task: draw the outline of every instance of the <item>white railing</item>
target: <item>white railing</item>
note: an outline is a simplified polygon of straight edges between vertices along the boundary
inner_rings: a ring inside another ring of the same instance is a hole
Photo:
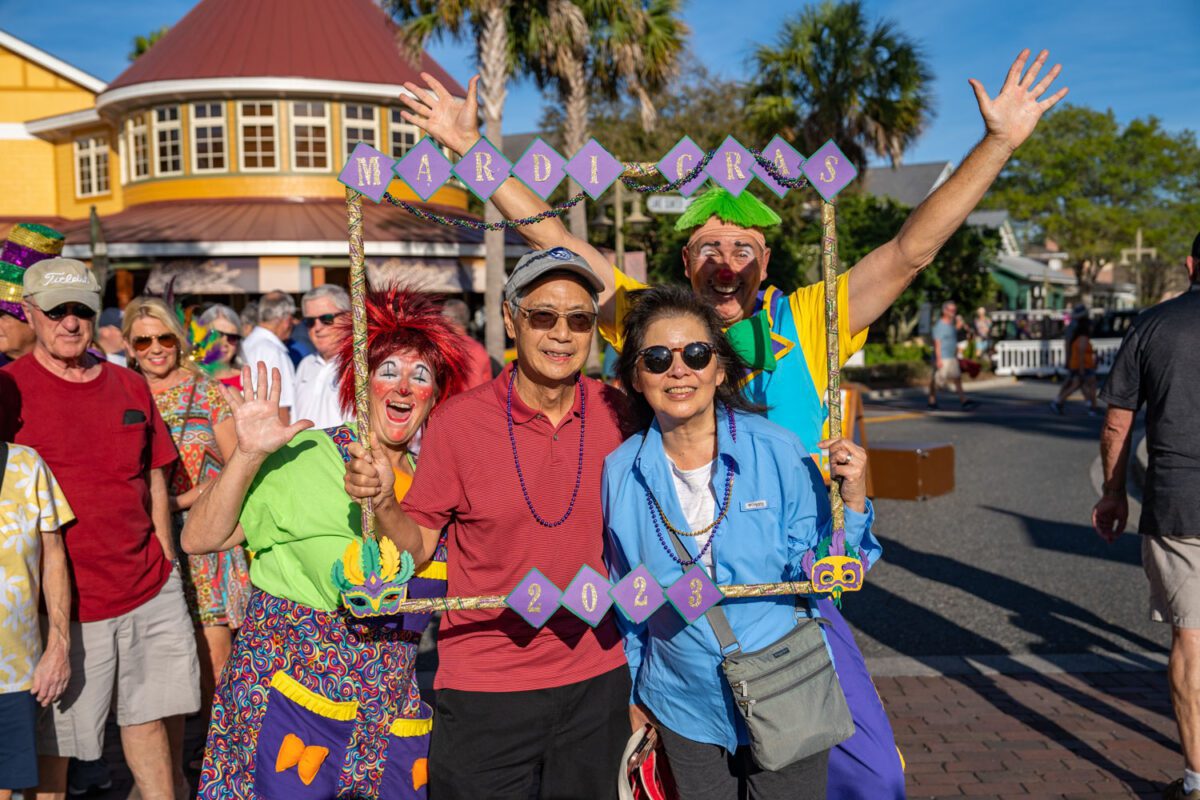
[[[1007,340],[996,343],[993,362],[995,374],[1001,376],[1044,376],[1067,373],[1065,344],[1062,338],[1050,340]],[[1098,374],[1107,374],[1122,340],[1118,338],[1092,339],[1092,344],[1096,354]]]

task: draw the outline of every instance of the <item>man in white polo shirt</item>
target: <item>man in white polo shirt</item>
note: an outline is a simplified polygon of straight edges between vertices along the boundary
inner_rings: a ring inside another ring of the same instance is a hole
[[[346,290],[335,284],[324,284],[313,289],[302,297],[303,322],[307,326],[310,340],[317,351],[302,359],[296,371],[294,419],[310,419],[316,428],[324,429],[340,425],[353,418],[342,410],[338,397],[339,372],[335,358],[345,334],[337,327],[339,320],[350,313],[350,300]]]
[[[290,424],[292,411],[295,406],[295,389],[296,373],[285,343],[291,335],[296,324],[296,306],[292,297],[281,291],[272,291],[261,297],[258,306],[258,324],[242,343],[242,350],[245,363],[250,366],[252,375],[256,374],[256,363],[264,362],[269,377],[273,368],[279,370],[281,391],[279,406],[281,419],[286,424]]]

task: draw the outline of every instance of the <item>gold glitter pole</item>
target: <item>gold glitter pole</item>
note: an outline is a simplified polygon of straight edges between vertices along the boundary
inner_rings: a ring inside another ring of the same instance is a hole
[[[842,430],[842,408],[840,384],[840,358],[837,277],[837,238],[835,204],[831,201],[824,201],[822,207],[822,271],[825,293],[825,306],[827,330],[827,361],[828,375],[827,398],[830,438],[840,437]],[[843,504],[838,481],[830,479],[830,501],[832,516],[832,530],[844,532],[845,526]],[[831,460],[830,469],[832,474],[833,465]]]
[[[366,281],[362,231],[363,225],[361,193],[347,187],[346,194],[348,221],[350,268],[350,290],[352,321],[352,333],[354,356],[353,363],[355,382],[355,406],[357,433],[360,444],[370,453],[371,446],[368,391],[369,381],[367,358],[367,331],[365,301]],[[362,530],[364,539],[374,537],[375,520],[370,500],[362,505]]]
[[[428,613],[438,611],[499,609],[507,607],[506,595],[489,595],[485,596],[431,598],[404,600],[398,606],[395,613]],[[729,585],[718,587],[725,598],[739,598],[812,594],[816,593],[811,581],[756,584]]]

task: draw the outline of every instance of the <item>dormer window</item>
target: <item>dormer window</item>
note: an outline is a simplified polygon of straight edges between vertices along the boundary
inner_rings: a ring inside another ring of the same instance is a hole
[[[378,147],[378,130],[379,126],[376,107],[370,105],[356,104],[344,104],[343,109],[343,139],[345,151],[344,156],[348,158],[356,145],[361,142],[373,147]]]
[[[267,171],[275,171],[279,169],[278,143],[278,124],[276,103],[271,101],[239,102],[240,148],[241,169],[248,172]]]
[[[191,123],[192,127],[192,170],[197,173],[208,172],[223,172],[227,170],[226,155],[226,133],[224,104],[219,102],[192,103]]]
[[[179,106],[167,106],[154,109],[154,132],[156,152],[155,173],[158,177],[178,175],[182,174],[182,146],[180,112]]]
[[[292,102],[291,107],[292,151],[293,169],[299,171],[326,171],[330,169],[328,109],[327,104],[320,102]]]

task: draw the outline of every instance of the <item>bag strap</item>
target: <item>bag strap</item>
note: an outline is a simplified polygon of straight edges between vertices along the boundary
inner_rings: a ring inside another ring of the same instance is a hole
[[[740,652],[741,648],[724,612],[719,608],[719,604],[714,604],[705,612],[705,616],[718,640],[723,655],[732,655]],[[672,542],[679,558],[686,562],[692,560],[677,533],[672,529],[668,527]]]
[[[0,441],[0,492],[3,488],[4,478],[6,471],[9,452],[9,447],[8,442]]]

